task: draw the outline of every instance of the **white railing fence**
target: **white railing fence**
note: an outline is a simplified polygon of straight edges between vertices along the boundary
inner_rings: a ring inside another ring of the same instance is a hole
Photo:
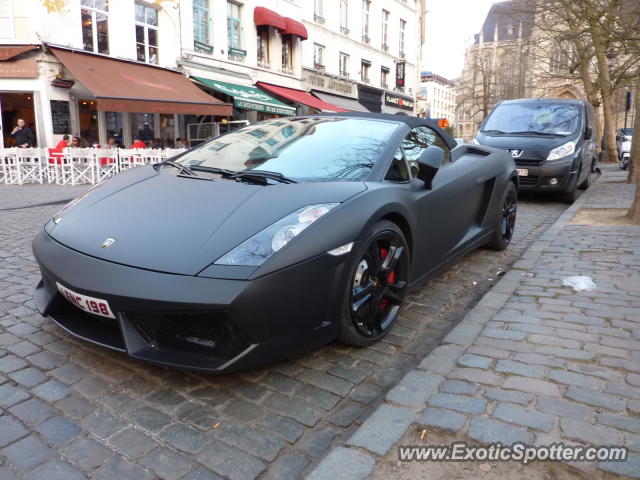
[[[184,152],[187,149],[111,149],[89,148],[67,148],[63,150],[58,150],[50,148],[0,148],[0,183],[22,185],[28,183],[47,183],[63,185],[96,184],[109,177],[127,169],[150,164],[158,163]]]

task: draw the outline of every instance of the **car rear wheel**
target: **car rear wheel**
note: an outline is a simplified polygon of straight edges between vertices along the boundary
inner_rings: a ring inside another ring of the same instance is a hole
[[[410,266],[408,246],[403,233],[397,225],[388,221],[381,221],[373,227],[362,246],[351,270],[346,293],[338,340],[344,343],[357,346],[367,346],[375,343],[387,334],[398,317],[408,282]]]
[[[496,222],[494,237],[487,245],[489,248],[501,251],[507,248],[512,238],[515,229],[517,209],[517,193],[515,185],[510,180],[506,188]]]

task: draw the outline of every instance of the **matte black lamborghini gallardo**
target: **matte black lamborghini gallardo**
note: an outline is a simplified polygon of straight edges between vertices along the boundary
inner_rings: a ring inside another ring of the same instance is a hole
[[[34,294],[40,312],[76,336],[150,362],[207,371],[232,371],[273,361],[337,340],[364,347],[384,337],[397,319],[405,292],[455,257],[482,245],[502,250],[509,244],[515,225],[518,178],[512,157],[504,151],[473,145],[457,146],[452,138],[429,121],[405,116],[362,114],[337,114],[269,120],[223,135],[168,161],[119,174],[66,206],[47,223],[32,245],[43,276]]]

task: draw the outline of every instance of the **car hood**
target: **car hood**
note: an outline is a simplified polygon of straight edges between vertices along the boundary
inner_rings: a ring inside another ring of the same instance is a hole
[[[142,167],[116,176],[102,184],[64,214],[58,224],[49,223],[46,230],[56,241],[70,248],[104,260],[151,270],[186,275],[195,275],[227,252],[269,225],[298,209],[310,204],[342,202],[367,188],[362,182],[305,183],[262,186],[223,180],[206,181],[175,176],[174,171],[157,171],[152,167]],[[108,237],[116,240],[106,248],[102,246]]]
[[[549,152],[553,149],[570,141],[575,141],[575,136],[571,135],[562,137],[550,137],[525,135],[521,136],[515,135],[489,135],[478,132],[476,139],[482,145],[508,150],[514,149],[539,154],[542,158],[546,158]]]

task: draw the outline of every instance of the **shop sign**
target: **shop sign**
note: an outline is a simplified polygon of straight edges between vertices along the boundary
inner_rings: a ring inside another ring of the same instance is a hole
[[[319,90],[340,95],[354,98],[357,96],[355,92],[355,83],[325,75],[319,74],[315,72],[310,72],[306,71],[304,81],[306,90]]]
[[[38,67],[36,59],[20,59],[22,60],[0,62],[0,78],[38,78]]]
[[[405,62],[397,62],[396,65],[396,87],[399,88],[403,88],[405,85],[405,78],[406,66]]]
[[[272,114],[290,116],[296,112],[290,107],[281,107],[276,105],[259,103],[256,102],[246,101],[240,98],[234,98],[234,106],[240,109],[252,110],[262,112],[270,113]]]
[[[385,92],[384,96],[385,98],[385,105],[392,106],[398,108],[412,111],[415,103],[413,99],[392,94],[393,93]]]

